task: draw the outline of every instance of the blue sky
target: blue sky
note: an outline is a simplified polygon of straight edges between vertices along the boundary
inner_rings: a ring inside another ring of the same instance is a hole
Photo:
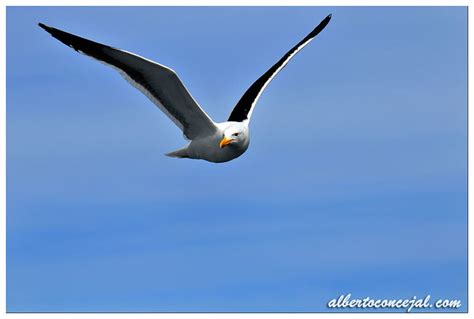
[[[466,312],[467,294],[467,29],[467,10],[463,7],[390,7],[202,8],[8,7],[7,12],[7,311],[327,311],[327,301],[350,292],[354,297],[395,298],[423,297],[460,299]],[[329,13],[334,17],[326,29],[290,62],[266,89],[252,116],[250,149],[238,159],[222,164],[169,158],[162,155],[185,144],[180,131],[156,107],[109,68],[80,55],[47,35],[36,24],[40,22],[107,44],[140,54],[175,69],[195,98],[216,121],[224,121],[246,88]]]

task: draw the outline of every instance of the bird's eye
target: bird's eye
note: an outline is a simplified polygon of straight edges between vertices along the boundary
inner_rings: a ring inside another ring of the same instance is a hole
[[[238,136],[239,135],[238,131],[237,133],[233,133],[232,136]]]

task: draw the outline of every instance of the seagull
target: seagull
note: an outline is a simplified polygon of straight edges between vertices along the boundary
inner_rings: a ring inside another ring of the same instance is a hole
[[[40,23],[38,25],[56,39],[78,52],[91,57],[115,69],[132,85],[139,90],[163,111],[182,131],[184,136],[190,142],[184,147],[165,155],[172,157],[181,158],[200,159],[216,163],[226,162],[237,158],[247,150],[250,141],[249,130],[249,123],[252,113],[259,98],[266,87],[277,74],[285,67],[292,57],[304,47],[326,27],[332,17],[331,13],[317,26],[250,86],[234,107],[227,121],[218,123],[213,121],[199,105],[185,87],[175,71],[165,66],[130,52],[92,41]]]

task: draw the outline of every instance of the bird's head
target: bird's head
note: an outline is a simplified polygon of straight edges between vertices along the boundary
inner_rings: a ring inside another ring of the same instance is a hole
[[[235,146],[246,147],[248,144],[248,130],[246,126],[240,123],[235,123],[235,124],[228,126],[223,132],[222,138],[219,144],[220,148],[224,148],[228,146]]]

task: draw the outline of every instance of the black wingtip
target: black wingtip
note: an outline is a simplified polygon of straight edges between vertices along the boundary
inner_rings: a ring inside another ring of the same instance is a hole
[[[323,23],[327,24],[331,19],[332,18],[332,14],[330,14],[320,23],[322,24]]]
[[[48,26],[42,23],[38,23],[38,26],[45,30],[45,31],[49,32],[50,29],[52,29]]]
[[[320,22],[318,26],[314,27],[316,28],[304,39],[312,38],[319,34],[328,24],[331,19],[332,15],[333,14],[330,14]]]
[[[324,29],[331,19],[332,18],[332,14],[329,14],[326,18],[321,21],[318,27],[322,29],[320,30]]]

